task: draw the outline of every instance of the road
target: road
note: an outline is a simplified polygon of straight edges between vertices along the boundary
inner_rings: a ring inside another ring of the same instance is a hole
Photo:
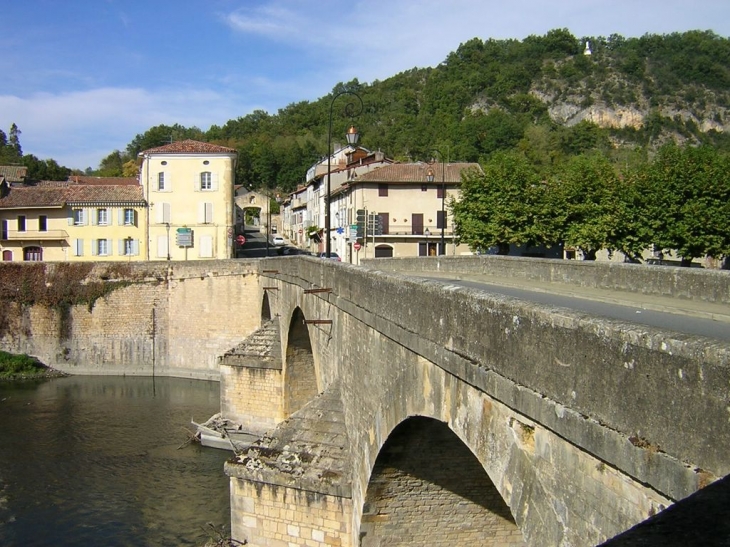
[[[406,273],[436,282],[471,288],[526,301],[564,308],[621,321],[630,322],[683,334],[696,335],[730,343],[730,306],[706,302],[699,302],[601,289],[594,289],[561,284],[535,282],[530,280],[505,279],[482,275],[424,273]]]

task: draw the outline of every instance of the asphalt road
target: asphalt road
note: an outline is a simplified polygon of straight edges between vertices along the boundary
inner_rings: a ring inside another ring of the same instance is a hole
[[[701,336],[730,343],[730,306],[710,303],[693,302],[613,291],[580,288],[564,285],[530,283],[531,287],[517,286],[520,282],[516,280],[502,280],[480,276],[457,276],[446,274],[438,275],[423,273],[417,276],[436,282],[482,290],[491,293],[540,304],[564,308],[621,321],[629,322],[684,334]]]

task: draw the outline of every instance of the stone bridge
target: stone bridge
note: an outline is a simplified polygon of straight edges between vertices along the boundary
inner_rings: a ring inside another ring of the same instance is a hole
[[[439,271],[473,269],[568,284],[608,287],[618,291],[702,299],[727,306],[730,298],[728,273],[670,268],[493,257],[439,259],[373,261],[370,269],[306,258],[283,258],[263,261],[259,279],[261,328],[221,359],[221,413],[262,438],[225,465],[231,483],[232,537],[262,546],[321,545],[480,545],[591,546],[605,541],[730,472],[730,395],[729,343],[659,330],[420,279],[401,270],[426,268]]]
[[[0,349],[34,355],[47,364],[72,373],[157,375],[221,379],[221,411],[259,439],[225,465],[230,478],[232,537],[259,546],[493,545],[592,546],[607,540],[692,494],[730,473],[730,342],[681,334],[415,277],[417,270],[478,273],[561,287],[602,287],[636,299],[654,295],[683,302],[704,301],[730,316],[730,274],[719,271],[502,257],[444,257],[373,261],[368,269],[304,256],[259,260],[139,263],[120,271],[118,264],[95,264],[88,280],[123,278],[116,289],[93,303],[55,309],[11,303],[0,308]],[[63,282],[48,264],[45,287]],[[22,276],[26,265],[15,265],[8,278]]]

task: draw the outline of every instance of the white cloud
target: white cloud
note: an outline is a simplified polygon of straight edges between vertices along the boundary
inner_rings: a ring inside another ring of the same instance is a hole
[[[6,131],[15,122],[21,131],[20,140],[24,153],[32,154],[42,159],[53,158],[61,164],[74,168],[97,167],[101,159],[116,149],[123,150],[136,134],[142,133],[154,125],[178,123],[187,127],[197,126],[204,130],[214,123],[221,124],[231,118],[236,108],[228,97],[209,89],[165,90],[153,92],[139,88],[102,88],[93,90],[59,94],[38,93],[25,98],[0,94],[0,127]]]

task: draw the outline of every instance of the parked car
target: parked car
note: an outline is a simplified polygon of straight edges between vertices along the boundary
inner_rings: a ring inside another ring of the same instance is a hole
[[[279,235],[274,235],[272,238],[272,244],[276,246],[285,245],[285,241],[283,237]]]
[[[330,251],[330,257],[328,257],[332,260],[341,261],[341,258],[336,252]],[[319,254],[320,259],[321,258],[327,258],[327,252],[323,252]]]

